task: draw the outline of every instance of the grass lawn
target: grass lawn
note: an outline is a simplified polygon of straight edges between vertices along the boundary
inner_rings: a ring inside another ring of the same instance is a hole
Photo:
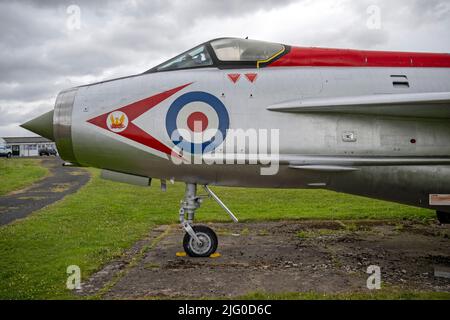
[[[48,169],[40,166],[40,160],[34,159],[12,159],[0,158],[0,196],[27,186],[38,180],[48,174]]]
[[[63,200],[33,214],[26,219],[0,228],[0,299],[71,298],[75,297],[65,287],[67,266],[74,264],[80,266],[84,278],[121,253],[139,239],[145,236],[151,227],[159,224],[176,223],[178,218],[178,206],[184,192],[184,184],[169,185],[166,194],[159,190],[159,181],[154,181],[154,186],[150,188],[140,187],[107,181],[100,179],[98,170],[92,169],[93,179],[75,194],[68,196]],[[318,218],[337,219],[380,219],[403,218],[423,219],[434,218],[434,212],[427,210],[380,201],[319,190],[244,189],[240,188],[216,188],[214,190],[237,215],[241,221],[265,219],[314,219]],[[229,221],[228,215],[212,200],[206,200],[197,214],[197,221]]]

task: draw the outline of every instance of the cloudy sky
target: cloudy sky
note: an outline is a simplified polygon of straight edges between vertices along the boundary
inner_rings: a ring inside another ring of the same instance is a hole
[[[416,51],[450,52],[450,1],[442,0],[278,0],[151,0],[108,1],[76,0],[64,1],[38,0],[8,1],[0,1],[0,137],[34,135],[17,125],[53,108],[57,93],[62,89],[95,81],[142,72],[163,61],[208,39],[226,36],[245,37],[294,45],[368,49]]]

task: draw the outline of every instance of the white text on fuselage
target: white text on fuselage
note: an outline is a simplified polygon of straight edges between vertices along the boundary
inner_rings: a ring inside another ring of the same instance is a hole
[[[171,140],[176,141],[173,151],[172,161],[176,164],[204,164],[211,165],[218,164],[222,165],[226,164],[231,165],[241,164],[260,165],[260,175],[274,175],[278,173],[279,167],[279,129],[251,129],[227,129],[225,139],[221,132],[213,129],[204,131],[198,130],[179,129],[172,135]],[[182,141],[189,141],[188,148]]]

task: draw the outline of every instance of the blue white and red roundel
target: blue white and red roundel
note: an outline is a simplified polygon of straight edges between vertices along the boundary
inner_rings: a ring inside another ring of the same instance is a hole
[[[149,97],[128,104],[86,120],[89,123],[109,132],[154,150],[158,156],[182,157],[182,152],[176,152],[178,148],[191,153],[199,153],[212,151],[222,143],[229,127],[229,115],[223,103],[215,96],[205,92],[195,91],[186,93],[180,96],[170,105],[166,115],[166,129],[170,139],[177,148],[174,148],[164,142],[159,132],[139,122],[139,118],[150,110],[156,107],[164,108],[168,105],[161,103],[193,83],[188,83],[163,92],[157,93]]]
[[[186,93],[177,98],[170,106],[166,116],[166,129],[169,136],[172,141],[177,147],[186,152],[194,154],[211,152],[223,142],[226,136],[229,125],[229,115],[223,103],[216,97],[210,93],[198,91]]]

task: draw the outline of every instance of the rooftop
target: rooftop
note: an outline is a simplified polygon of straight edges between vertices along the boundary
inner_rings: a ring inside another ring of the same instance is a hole
[[[40,143],[50,143],[54,142],[46,138],[40,137],[3,137],[3,138],[8,144],[21,143],[33,143],[31,144]]]

